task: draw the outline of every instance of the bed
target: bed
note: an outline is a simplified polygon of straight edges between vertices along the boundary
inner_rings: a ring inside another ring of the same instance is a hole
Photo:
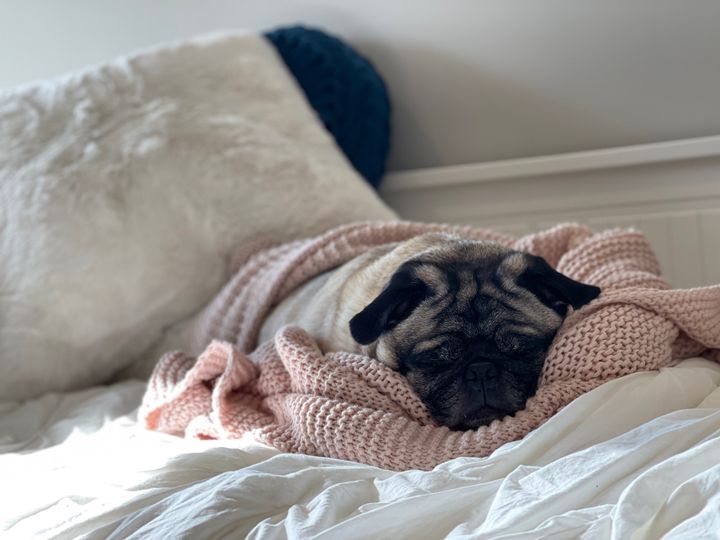
[[[0,467],[4,480],[2,528],[10,538],[165,538],[169,537],[332,538],[464,538],[711,538],[720,527],[720,465],[720,366],[707,360],[695,359],[657,373],[641,373],[613,381],[578,399],[523,440],[503,446],[487,459],[458,458],[429,471],[394,472],[356,463],[297,454],[284,454],[249,441],[196,441],[138,429],[137,407],[146,386],[137,380],[73,393],[49,395],[23,404],[3,403],[0,424],[2,436]]]
[[[80,390],[46,375],[42,383],[51,387],[37,396],[11,397],[0,402],[0,529],[10,538],[713,538],[720,529],[720,364],[704,358],[692,358],[657,372],[641,372],[612,380],[577,399],[523,439],[507,443],[486,458],[455,458],[429,471],[394,471],[332,458],[280,452],[249,438],[216,441],[186,439],[143,429],[138,422],[138,408],[147,383],[130,375],[151,367],[169,342],[162,340],[141,357],[137,353],[164,332],[168,338],[168,319],[181,322],[228,277],[219,269],[230,250],[225,244],[198,255],[207,265],[192,271],[206,272],[212,267],[212,283],[196,289],[190,306],[187,296],[145,312],[134,337],[137,351],[121,338],[103,336],[102,347],[69,350],[66,367],[84,371],[88,362],[97,362],[97,369]],[[390,211],[328,145],[328,137],[312,127],[302,135],[312,147],[292,157],[315,152],[316,160],[301,166],[284,163],[293,173],[310,171],[318,176],[335,173],[342,178],[342,188],[315,180],[306,189],[335,194],[339,213],[351,212],[359,199],[374,219],[406,218],[487,226],[518,235],[561,220],[581,221],[594,226],[634,225],[645,231],[674,285],[686,287],[720,282],[720,261],[714,247],[720,239],[720,190],[715,179],[720,170],[720,143],[716,137],[584,153],[392,173],[380,192],[392,208]],[[172,59],[189,47],[183,44],[147,52],[63,81],[64,88],[80,88],[98,74],[148,72],[177,65]],[[302,110],[276,126],[286,142],[312,122],[307,105],[299,106],[299,89],[287,84],[288,75],[268,68],[264,82],[284,97],[283,106]],[[217,53],[228,41],[253,50],[256,60],[269,54],[254,38],[204,38],[190,46],[203,61]],[[199,275],[161,273],[152,285],[159,287],[174,279],[169,298]],[[132,149],[151,157],[161,131],[157,125]],[[90,95],[86,110],[74,111],[80,125],[92,125],[93,100],[106,98]],[[307,228],[306,235],[335,225],[335,215],[321,216]],[[215,233],[226,229],[234,206],[218,222],[200,221]],[[228,245],[256,237],[267,223],[257,224],[244,238],[228,238]],[[118,366],[139,369],[107,381]],[[218,212],[222,209],[222,191],[209,199]],[[187,235],[186,242],[201,245],[207,238]],[[195,111],[196,117],[207,113],[218,126],[216,111]],[[266,166],[272,175],[285,170],[272,162]],[[162,104],[149,111],[165,120]],[[140,366],[122,358],[130,349]],[[171,171],[182,177],[186,161]],[[110,321],[120,321],[121,302]],[[289,211],[289,224],[303,223]],[[189,203],[184,199],[175,202],[186,211]],[[274,141],[272,133],[264,131],[265,141]],[[157,244],[149,243],[149,252],[157,253]],[[682,189],[672,188],[682,177]],[[263,166],[255,170],[262,181]],[[191,266],[184,258],[177,265]]]

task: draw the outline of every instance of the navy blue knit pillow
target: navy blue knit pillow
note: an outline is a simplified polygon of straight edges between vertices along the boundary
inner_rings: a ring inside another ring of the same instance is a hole
[[[269,31],[265,35],[274,45],[303,90],[308,100],[353,166],[372,186],[377,187],[385,171],[385,165],[389,149],[390,127],[390,101],[384,82],[368,60],[340,40],[321,31],[300,26],[292,26]]]

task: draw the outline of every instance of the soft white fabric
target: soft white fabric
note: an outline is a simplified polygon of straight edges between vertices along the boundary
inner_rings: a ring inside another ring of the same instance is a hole
[[[185,440],[136,428],[132,412],[144,389],[136,381],[64,396],[51,395],[22,405],[0,404],[0,451],[13,452],[0,455],[0,476],[3,480],[0,529],[12,538],[180,538],[242,538],[440,538],[612,538],[617,539],[712,538],[720,529],[720,365],[694,358],[659,373],[639,373],[608,383],[578,399],[521,441],[505,445],[487,459],[459,458],[428,472],[397,473],[336,460],[278,453],[244,440],[233,443]]]
[[[317,118],[271,44],[257,35],[221,34],[149,50],[52,81],[37,83],[0,94],[0,399],[40,396],[45,391],[81,388],[99,382],[147,349],[160,335],[162,329],[202,307],[227,277],[227,255],[241,242],[263,235],[283,239],[314,234],[341,223],[361,219],[391,219],[393,214],[351,168]]]

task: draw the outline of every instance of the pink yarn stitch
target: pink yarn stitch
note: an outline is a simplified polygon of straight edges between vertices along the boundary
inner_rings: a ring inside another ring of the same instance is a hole
[[[279,246],[251,256],[205,311],[194,338],[199,357],[176,352],[166,354],[157,364],[139,413],[147,428],[196,438],[237,438],[249,432],[257,439],[282,450],[347,459],[396,470],[428,469],[457,456],[486,456],[506,442],[522,438],[578,396],[611,379],[638,371],[658,369],[684,357],[705,354],[720,359],[720,286],[672,291],[659,275],[659,265],[644,236],[636,231],[613,230],[597,233],[578,225],[564,225],[518,239],[477,228],[401,222],[352,224],[338,228],[318,237]],[[401,241],[429,231],[444,231],[475,239],[492,240],[545,257],[549,263],[572,278],[600,286],[604,290],[600,298],[568,317],[549,351],[538,392],[521,412],[473,431],[457,432],[435,425],[404,378],[373,359],[349,353],[322,354],[312,339],[300,328],[285,327],[272,342],[255,346],[260,327],[272,307],[305,281],[379,244]]]

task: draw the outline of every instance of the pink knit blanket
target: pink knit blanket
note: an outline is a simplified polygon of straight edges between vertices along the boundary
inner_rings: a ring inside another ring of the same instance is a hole
[[[247,433],[281,450],[347,459],[396,470],[428,469],[457,456],[486,456],[503,444],[523,437],[580,395],[609,380],[638,371],[655,370],[683,358],[703,354],[720,360],[720,286],[672,291],[659,275],[659,263],[641,232],[617,230],[596,233],[577,225],[563,225],[519,239],[475,228],[401,222],[397,223],[366,223],[343,226],[318,237],[283,245],[248,255],[233,278],[206,309],[196,331],[197,358],[181,352],[168,353],[157,363],[139,413],[147,428],[195,438],[238,438]],[[312,339],[301,328],[285,327],[272,342],[255,347],[259,329],[268,312],[299,285],[377,245],[404,240],[429,231],[445,231],[473,239],[492,240],[545,257],[550,264],[572,278],[602,287],[602,296],[584,308],[569,315],[555,339],[547,358],[538,391],[522,411],[474,431],[457,432],[435,425],[405,379],[374,359],[347,353],[322,354]]]

